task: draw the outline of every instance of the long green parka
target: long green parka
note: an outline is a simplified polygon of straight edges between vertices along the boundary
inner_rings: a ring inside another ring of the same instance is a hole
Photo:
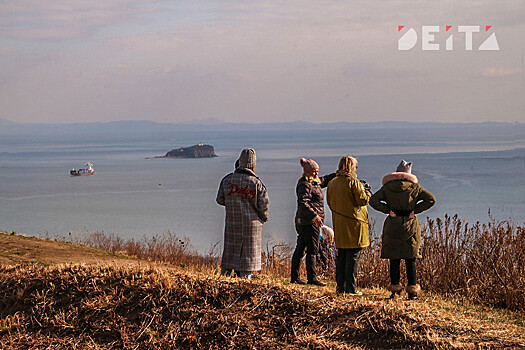
[[[428,209],[434,205],[436,200],[433,194],[423,189],[418,183],[417,177],[413,174],[400,172],[396,172],[385,175],[382,181],[382,187],[370,198],[370,205],[376,210],[388,214],[392,211],[409,213],[414,211],[415,215]],[[394,259],[408,259],[421,258],[420,252],[421,240],[421,231],[419,222],[417,217],[411,218],[407,215],[402,214],[395,217],[387,216],[383,228],[381,258]]]
[[[336,248],[341,249],[360,248],[369,246],[368,216],[367,205],[370,199],[371,193],[365,190],[364,186],[357,178],[356,173],[347,173],[338,171],[335,178],[330,181],[327,187],[327,201],[332,213],[332,218]]]

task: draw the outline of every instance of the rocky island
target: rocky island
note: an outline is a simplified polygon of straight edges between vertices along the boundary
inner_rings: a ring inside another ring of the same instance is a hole
[[[178,149],[174,149],[168,152],[167,152],[165,156],[158,156],[154,158],[204,158],[217,157],[214,150],[213,146],[201,143],[196,145],[188,147],[181,147]]]

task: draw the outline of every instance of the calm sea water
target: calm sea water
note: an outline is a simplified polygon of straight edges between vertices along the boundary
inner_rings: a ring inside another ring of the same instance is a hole
[[[180,236],[187,236],[195,248],[203,252],[222,240],[224,209],[215,203],[217,186],[222,177],[231,171],[242,147],[256,148],[258,159],[256,172],[266,184],[270,197],[270,220],[263,228],[264,241],[281,239],[292,242],[296,239],[293,220],[296,207],[295,184],[302,171],[298,159],[303,156],[313,158],[319,163],[321,175],[335,170],[341,155],[350,154],[359,157],[358,177],[367,180],[377,191],[383,175],[394,170],[401,159],[414,162],[413,173],[418,176],[422,186],[436,195],[438,204],[420,216],[435,218],[457,214],[471,223],[489,221],[488,211],[497,220],[510,219],[517,223],[525,222],[525,143],[522,139],[485,131],[467,132],[459,130],[418,130],[408,133],[404,130],[377,130],[279,130],[218,131],[92,136],[43,135],[3,137],[0,144],[0,230],[24,233],[31,235],[68,236],[69,232],[78,235],[100,231],[116,234],[124,238],[142,238],[169,231]],[[210,159],[145,159],[181,146],[189,146],[201,142],[213,145],[219,157]],[[81,166],[88,161],[94,164],[96,175],[84,177],[69,177],[69,170]],[[369,208],[370,216],[378,222],[375,229],[380,229],[384,216]]]

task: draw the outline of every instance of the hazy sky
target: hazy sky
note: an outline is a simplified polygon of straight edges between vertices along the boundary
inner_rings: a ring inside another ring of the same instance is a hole
[[[525,122],[525,75],[523,71],[525,48],[525,0],[429,1],[326,1],[320,0],[250,1],[60,0],[7,0],[0,2],[0,118],[21,122],[68,122],[126,120],[146,120],[173,122],[211,118],[235,122],[265,122],[302,120],[315,122],[404,120],[411,121],[475,122],[493,120]],[[423,51],[421,46],[422,26],[439,25],[434,42],[440,44],[440,51]],[[411,27],[418,33],[417,46],[407,52],[397,50],[398,40]],[[465,50],[465,34],[457,32],[460,25],[479,25],[482,31],[473,34],[473,51]],[[500,51],[478,51],[478,46],[493,33],[500,47]],[[452,51],[445,51],[445,41],[452,33],[454,46]],[[398,24],[407,26],[398,33]],[[453,27],[445,33],[446,24]]]

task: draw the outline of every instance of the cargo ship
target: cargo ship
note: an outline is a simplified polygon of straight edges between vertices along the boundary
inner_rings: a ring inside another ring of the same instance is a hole
[[[70,175],[73,176],[80,176],[93,175],[94,173],[94,169],[92,164],[88,162],[88,163],[84,165],[84,168],[70,170]]]

